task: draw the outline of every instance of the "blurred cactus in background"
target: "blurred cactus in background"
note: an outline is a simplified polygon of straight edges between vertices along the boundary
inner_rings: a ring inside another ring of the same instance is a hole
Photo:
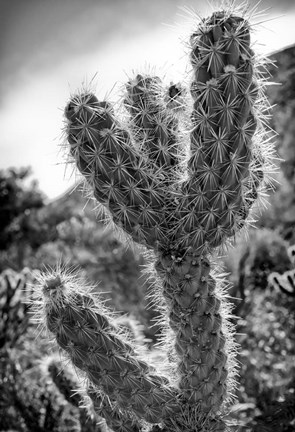
[[[32,282],[31,273],[29,269],[24,269],[19,273],[18,273],[10,269],[3,271],[0,275],[0,350],[14,347],[18,341],[27,331],[29,324],[29,307],[25,300],[29,300],[30,292],[33,289],[29,287]]]
[[[231,321],[231,306],[227,303],[225,283],[214,262],[216,253],[247,224],[253,207],[266,184],[266,176],[271,166],[272,149],[264,128],[267,105],[264,94],[264,68],[252,50],[247,12],[229,7],[200,22],[190,38],[192,78],[186,93],[183,85],[170,85],[167,92],[158,77],[139,74],[127,83],[123,102],[130,116],[126,122],[119,120],[111,103],[99,100],[90,92],[84,91],[72,97],[65,110],[67,139],[70,154],[104,212],[104,218],[129,241],[144,246],[153,262],[150,269],[155,285],[152,301],[159,311],[162,328],[161,365],[149,362],[143,345],[121,326],[116,324],[116,319],[82,279],[61,267],[40,275],[34,306],[42,322],[81,375],[86,385],[85,391],[97,414],[104,417],[109,427],[116,431],[139,431],[147,428],[154,431],[219,431],[227,429],[224,417],[229,403],[233,400],[237,374],[236,349]]]
[[[286,270],[283,274],[277,273],[279,272],[274,272],[269,275],[269,283],[274,287],[280,290],[284,293],[288,295],[288,296],[295,297],[295,247],[294,245],[289,247],[287,251],[291,261],[293,263],[294,269],[287,271]]]
[[[230,249],[225,260],[225,270],[230,273],[230,281],[232,285],[230,289],[230,294],[234,299],[234,314],[240,316],[240,312],[243,308],[243,315],[246,314],[246,310],[251,307],[251,298],[260,291],[265,291],[268,286],[270,273],[280,273],[285,271],[291,269],[292,265],[287,249],[288,243],[275,231],[265,228],[260,230],[250,229],[247,233],[247,238],[241,236],[236,243],[234,248]]]

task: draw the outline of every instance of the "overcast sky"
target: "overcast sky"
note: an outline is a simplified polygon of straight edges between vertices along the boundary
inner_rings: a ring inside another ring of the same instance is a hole
[[[94,76],[98,96],[103,97],[112,90],[114,84],[124,82],[133,69],[146,71],[148,65],[156,65],[159,72],[167,75],[167,80],[181,78],[185,68],[182,40],[187,35],[191,26],[189,13],[183,11],[183,6],[205,15],[212,10],[206,1],[157,0],[0,0],[1,19],[0,34],[0,125],[1,129],[0,152],[0,169],[12,166],[32,166],[35,178],[39,179],[40,187],[49,197],[57,196],[70,186],[73,179],[69,178],[70,170],[66,175],[60,149],[63,109],[69,97],[84,82],[90,81]],[[258,49],[267,53],[295,43],[295,0],[263,1],[258,8],[262,11],[268,9],[267,13],[253,21],[266,21],[259,27],[255,25],[255,37],[260,45]],[[115,98],[116,91],[112,91],[110,98]]]

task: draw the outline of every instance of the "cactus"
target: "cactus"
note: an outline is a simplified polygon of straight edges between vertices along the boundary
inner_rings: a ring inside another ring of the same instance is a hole
[[[280,274],[275,272],[270,274],[269,279],[270,284],[276,288],[280,289],[283,292],[289,296],[294,297],[295,295],[295,269],[292,270],[288,271],[287,271],[282,274]]]
[[[210,431],[225,430],[224,413],[233,396],[237,371],[233,327],[230,320],[231,308],[226,299],[225,284],[214,263],[214,255],[246,225],[253,206],[265,186],[265,176],[270,164],[271,146],[265,138],[264,117],[266,104],[260,66],[250,44],[250,25],[243,9],[240,18],[231,6],[201,21],[190,38],[192,78],[190,84],[191,104],[181,85],[170,85],[167,93],[159,77],[139,74],[127,83],[124,104],[130,115],[126,124],[119,121],[111,104],[106,101],[99,101],[93,93],[84,91],[73,96],[65,109],[67,145],[71,157],[105,213],[105,217],[128,238],[152,251],[154,258],[153,275],[156,281],[155,303],[160,304],[163,327],[163,348],[166,352],[166,364],[159,371],[142,357],[140,348],[114,325],[116,320],[80,278],[61,269],[40,275],[39,301],[34,304],[45,326],[55,337],[58,344],[85,379],[88,394],[97,410],[111,425],[110,411],[115,419],[115,431],[139,430],[148,426],[150,430],[189,431],[197,430]],[[188,131],[181,131],[184,122]]]

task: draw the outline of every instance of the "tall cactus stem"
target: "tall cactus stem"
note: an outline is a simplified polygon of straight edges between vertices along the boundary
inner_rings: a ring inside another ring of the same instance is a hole
[[[174,348],[178,357],[178,363],[177,370],[179,378],[178,384],[188,404],[198,404],[203,411],[217,412],[225,400],[233,390],[236,371],[231,362],[226,351],[230,342],[232,353],[234,349],[233,337],[222,306],[223,301],[221,293],[217,291],[215,278],[210,274],[210,262],[206,258],[190,252],[182,256],[180,252],[172,254],[159,254],[156,265],[156,269],[163,282],[163,295],[168,306],[169,324],[175,334]],[[232,369],[229,373],[229,363]],[[230,373],[232,378],[227,380]]]

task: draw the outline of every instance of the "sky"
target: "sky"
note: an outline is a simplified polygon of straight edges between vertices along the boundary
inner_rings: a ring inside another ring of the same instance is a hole
[[[63,110],[70,96],[83,86],[91,83],[98,97],[116,101],[120,96],[123,85],[134,72],[146,72],[150,66],[156,66],[156,71],[168,82],[181,80],[186,69],[185,43],[193,26],[192,10],[205,17],[212,12],[212,4],[206,1],[178,0],[0,0],[1,19],[0,36],[0,169],[30,165],[42,191],[50,198],[58,196],[71,186],[75,179],[71,167],[66,167],[62,149]],[[295,43],[295,0],[263,0],[258,7],[260,14],[253,18],[254,39],[257,43],[257,50],[267,54]],[[250,10],[254,3],[250,1]]]

